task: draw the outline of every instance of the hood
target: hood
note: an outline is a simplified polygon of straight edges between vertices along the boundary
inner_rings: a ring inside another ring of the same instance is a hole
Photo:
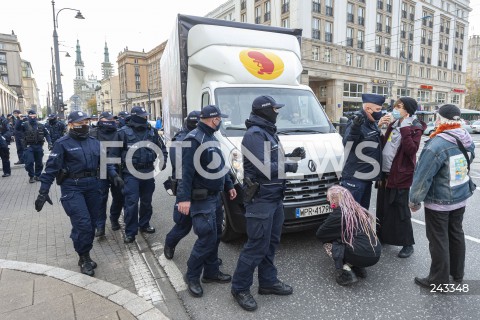
[[[247,129],[255,125],[260,127],[266,130],[270,133],[272,134],[276,133],[277,130],[276,125],[269,121],[259,116],[252,113],[251,113],[249,118],[245,122]]]
[[[457,128],[455,129],[445,131],[447,132],[454,135],[461,141],[465,148],[469,148],[473,141],[470,135],[465,129],[461,128]],[[457,143],[455,139],[447,134],[441,133],[437,135],[448,141],[455,144]]]

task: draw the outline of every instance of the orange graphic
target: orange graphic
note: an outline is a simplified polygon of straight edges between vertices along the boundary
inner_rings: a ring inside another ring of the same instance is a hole
[[[265,80],[272,80],[278,77],[283,73],[284,69],[284,64],[280,57],[273,53],[269,51],[263,50],[259,50],[249,49],[241,51],[239,56],[240,60],[246,69],[253,75],[258,78]]]

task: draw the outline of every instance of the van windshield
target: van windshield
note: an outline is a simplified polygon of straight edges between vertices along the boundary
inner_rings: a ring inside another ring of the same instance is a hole
[[[219,88],[215,90],[215,100],[221,111],[230,117],[222,119],[221,131],[230,136],[243,136],[246,130],[245,120],[249,118],[252,103],[255,98],[262,95],[271,95],[277,102],[286,105],[280,111],[276,122],[278,134],[305,134],[328,133],[335,132],[334,128],[327,117],[322,107],[314,95],[309,90],[278,88],[243,88]]]

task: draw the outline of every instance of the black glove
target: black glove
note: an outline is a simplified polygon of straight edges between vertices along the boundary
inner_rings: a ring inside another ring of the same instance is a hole
[[[53,144],[49,143],[48,145],[48,149],[50,152],[53,148]]]
[[[45,203],[46,202],[47,202],[52,205],[54,204],[48,194],[48,191],[40,191],[40,192],[35,202],[35,209],[39,212],[41,211]]]
[[[306,153],[304,148],[302,147],[297,147],[289,154],[285,156],[289,157],[293,157],[303,159],[306,157]]]
[[[114,186],[122,189],[124,186],[124,182],[122,178],[118,175],[117,175],[112,178],[112,183],[113,181]]]
[[[361,115],[357,115],[353,120],[353,125],[357,126],[361,126],[364,122],[365,120],[363,116]]]
[[[288,172],[296,173],[298,169],[298,163],[286,163],[285,166],[285,171]]]

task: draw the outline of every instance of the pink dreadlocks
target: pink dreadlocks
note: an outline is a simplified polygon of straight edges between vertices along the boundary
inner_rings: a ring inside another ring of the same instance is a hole
[[[374,216],[368,211],[355,201],[349,190],[339,185],[336,185],[329,188],[327,192],[327,199],[332,204],[334,204],[340,207],[342,214],[341,224],[342,232],[342,241],[353,248],[353,238],[359,229],[365,233],[368,237],[372,248],[377,244],[377,239],[375,230],[373,227],[375,220]]]

